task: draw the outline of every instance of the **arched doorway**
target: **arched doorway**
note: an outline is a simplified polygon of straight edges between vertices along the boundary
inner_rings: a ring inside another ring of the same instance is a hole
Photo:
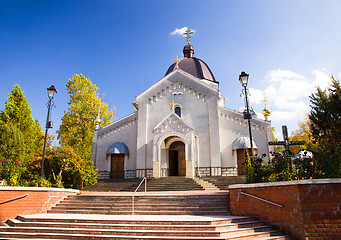
[[[129,155],[129,151],[127,146],[124,143],[120,142],[116,142],[110,146],[107,152],[108,155],[110,155],[110,178],[124,178],[125,166],[125,162]]]
[[[186,176],[186,170],[185,151],[185,145],[183,142],[179,141],[174,141],[169,147],[169,152],[168,150],[169,156],[169,176]]]

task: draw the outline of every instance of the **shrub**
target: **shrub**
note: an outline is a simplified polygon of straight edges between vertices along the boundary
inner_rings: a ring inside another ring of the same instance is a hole
[[[80,188],[84,185],[94,185],[97,181],[97,173],[95,170],[91,160],[89,162],[74,152],[72,148],[68,147],[59,146],[53,148],[48,154],[46,159],[44,168],[45,170],[45,174],[48,178],[53,179],[55,186],[60,186],[76,188]],[[59,173],[56,177],[55,173]]]

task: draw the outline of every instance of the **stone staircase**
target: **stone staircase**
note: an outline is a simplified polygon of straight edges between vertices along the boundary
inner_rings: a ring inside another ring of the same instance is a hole
[[[227,176],[205,177],[188,178],[179,176],[174,177],[160,178],[148,178],[147,183],[147,191],[182,191],[205,190],[227,190],[229,185],[234,184],[245,183],[246,181],[245,176]],[[111,180],[101,180],[96,184],[92,186],[87,186],[82,190],[87,191],[104,191],[127,192],[133,192],[136,188],[141,180],[142,179],[113,179]],[[144,184],[140,187],[139,191],[144,191]]]
[[[200,190],[204,190],[204,188],[191,178],[188,178],[180,176],[174,176],[176,177],[158,178],[148,178],[147,181],[147,190],[150,191],[187,191]],[[142,185],[139,191],[144,191],[144,187]]]
[[[214,194],[169,194],[158,194],[146,195],[139,193],[134,199],[134,214],[139,215],[229,215],[229,196],[227,192],[218,192]],[[132,194],[128,195],[115,195],[76,195],[70,196],[62,201],[50,210],[48,210],[48,213],[56,213],[99,214],[127,215],[132,213]]]
[[[216,187],[220,190],[228,190],[228,186],[234,184],[245,184],[246,182],[246,176],[242,176],[244,175],[240,176],[215,176],[203,177],[199,178],[210,183]]]
[[[211,183],[201,178],[198,178],[196,177],[192,179],[198,184],[204,188],[204,190],[210,190],[219,191],[220,189],[218,187]]]
[[[33,239],[91,239],[146,240],[173,240],[178,239],[195,240],[238,239],[275,239],[280,240],[291,239],[284,235],[261,222],[248,217],[234,216],[219,216],[215,217],[209,216],[154,216],[150,215],[141,217],[138,219],[134,216],[108,215],[66,214],[61,215],[57,214],[38,214],[36,215],[18,216],[16,219],[8,220],[5,225],[0,227],[0,238],[3,239]]]
[[[129,192],[110,192],[82,191],[80,195],[71,195],[49,210],[47,214],[20,215],[15,219],[11,219],[0,226],[0,239],[90,239],[145,240],[173,240],[177,239],[196,240],[237,239],[275,239],[279,240],[292,239],[287,236],[258,220],[248,217],[230,215],[228,191],[215,191],[219,185],[224,186],[228,182],[226,177],[214,182],[208,178],[188,179],[181,177],[174,177],[166,179],[148,179],[147,188],[147,193],[137,192],[134,198],[134,215],[132,215],[132,192],[139,182],[125,181],[121,189],[134,188]],[[203,191],[204,187],[210,191]],[[140,190],[145,190],[143,185]],[[188,189],[192,191],[183,191]]]

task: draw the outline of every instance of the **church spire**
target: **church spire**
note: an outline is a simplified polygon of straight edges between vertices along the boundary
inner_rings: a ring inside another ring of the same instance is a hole
[[[194,49],[192,45],[190,45],[190,40],[191,36],[189,35],[192,35],[194,33],[191,29],[187,28],[187,29],[183,35],[187,35],[186,37],[187,41],[187,45],[184,46],[183,53],[185,58],[192,58],[194,54]]]
[[[188,35],[186,37],[187,41],[187,45],[190,45],[190,40],[191,36],[189,35],[192,35],[194,33],[191,29],[187,28],[187,29],[184,34],[183,32],[183,35]]]
[[[264,116],[266,121],[269,121],[269,117],[271,112],[267,107],[267,103],[268,101],[265,97],[263,101],[265,104],[265,106],[262,112]]]

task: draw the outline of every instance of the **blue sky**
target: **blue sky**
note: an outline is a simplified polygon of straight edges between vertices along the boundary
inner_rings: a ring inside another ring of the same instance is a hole
[[[191,40],[196,56],[208,64],[220,86],[220,90],[226,98],[226,108],[237,109],[242,108],[241,86],[237,78],[242,70],[250,74],[249,83],[251,105],[259,115],[264,107],[263,98],[267,97],[273,125],[276,129],[276,135],[281,139],[281,125],[286,124],[290,130],[297,129],[297,122],[303,120],[303,115],[310,112],[309,97],[317,86],[326,87],[332,74],[340,80],[341,24],[341,1],[321,0],[264,0],[208,1],[200,0],[176,1],[130,0],[126,1],[104,0],[33,1],[29,0],[0,0],[0,109],[4,108],[9,93],[15,84],[19,84],[24,92],[30,104],[33,118],[45,125],[47,110],[46,105],[48,101],[46,89],[54,84],[58,92],[54,100],[55,104],[52,114],[54,125],[53,134],[58,128],[63,112],[67,110],[68,96],[65,87],[67,81],[75,73],[81,73],[92,80],[105,95],[106,100],[112,108],[116,107],[116,119],[122,118],[133,111],[132,103],[137,95],[162,78],[176,56],[182,56],[182,49],[186,42],[183,36],[169,34],[175,30],[187,27],[196,30]]]

